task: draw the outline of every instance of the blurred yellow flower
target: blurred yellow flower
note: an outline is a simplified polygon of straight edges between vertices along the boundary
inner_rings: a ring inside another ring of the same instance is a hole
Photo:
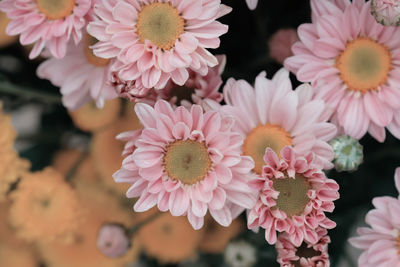
[[[11,123],[11,119],[9,115],[4,114],[2,111],[2,103],[0,102],[0,166],[0,202],[4,200],[6,195],[9,191],[11,186],[19,179],[21,175],[25,173],[30,168],[30,163],[26,160],[19,158],[18,154],[13,147],[14,142],[16,137],[16,133]]]
[[[51,241],[58,238],[64,239],[69,237],[76,228],[82,215],[82,210],[76,193],[70,185],[66,183],[62,175],[51,168],[47,168],[43,171],[24,175],[18,186],[17,190],[13,191],[10,197],[13,202],[11,206],[9,219],[11,224],[16,228],[18,237],[28,241],[34,241],[39,239],[42,241]]]

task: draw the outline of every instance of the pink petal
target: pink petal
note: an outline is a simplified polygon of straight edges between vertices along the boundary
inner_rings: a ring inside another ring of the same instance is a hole
[[[137,212],[142,212],[146,211],[150,209],[157,204],[157,196],[149,193],[148,192],[144,192],[137,201],[134,206],[134,210]]]
[[[227,196],[225,190],[221,189],[223,188],[218,187],[217,189],[213,191],[213,197],[210,203],[208,204],[210,209],[214,209],[219,210],[217,209],[222,209],[225,204],[226,198]]]
[[[172,192],[171,192],[169,200],[169,208],[173,216],[180,216],[184,214],[188,210],[190,202],[189,203],[189,198],[186,192],[181,188],[179,188],[179,189]]]
[[[221,225],[226,227],[230,225],[232,221],[232,216],[230,211],[228,207],[225,206],[225,207],[219,210],[210,209],[210,213],[213,218]]]
[[[391,121],[393,116],[393,111],[389,108],[379,99],[377,93],[367,92],[364,96],[364,107],[365,111],[372,120],[375,123],[379,126],[384,127],[388,125]]]

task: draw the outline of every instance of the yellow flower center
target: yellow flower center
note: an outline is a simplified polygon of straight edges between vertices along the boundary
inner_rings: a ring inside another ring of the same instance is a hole
[[[278,200],[276,198],[276,208],[286,213],[288,217],[295,215],[301,215],[303,212],[310,199],[307,195],[308,192],[311,187],[307,180],[307,178],[301,175],[296,175],[295,179],[288,177],[281,179],[275,179],[273,183],[273,187],[275,191],[279,192]]]
[[[166,147],[166,152],[163,159],[164,167],[166,172],[171,179],[180,180],[184,184],[194,184],[204,179],[211,168],[212,163],[206,146],[203,142],[199,142],[190,140],[178,140],[171,143]]]
[[[75,0],[36,0],[37,6],[40,12],[46,15],[47,18],[51,20],[56,20],[64,18],[68,16],[72,13],[75,6]]]
[[[31,209],[34,214],[42,216],[50,216],[51,213],[52,215],[52,208],[54,203],[53,202],[54,200],[50,195],[46,194],[36,195],[36,193],[32,202],[32,206]]]
[[[89,63],[97,67],[101,67],[109,65],[110,59],[106,59],[98,57],[93,54],[93,50],[90,48],[89,47],[97,43],[98,41],[97,39],[92,36],[88,34],[86,34],[84,46],[84,53],[86,58]]]
[[[256,127],[249,133],[244,142],[243,147],[243,154],[252,157],[255,163],[254,171],[259,174],[263,173],[262,172],[262,167],[265,163],[263,157],[264,157],[266,148],[269,147],[273,150],[279,155],[282,148],[292,145],[292,138],[288,132],[282,128],[276,125],[272,124],[267,124],[265,125],[260,125]]]
[[[378,90],[378,87],[387,82],[388,75],[392,67],[392,59],[390,50],[385,46],[369,38],[361,37],[347,43],[345,50],[337,57],[335,66],[339,70],[341,79],[347,86],[349,90],[357,91],[363,93],[373,90]]]
[[[161,3],[158,2],[143,6],[138,16],[137,29],[137,33],[141,42],[144,43],[145,40],[149,40],[158,47],[165,50],[169,50],[174,46],[175,42],[184,31],[184,27],[185,21],[179,14],[178,10],[169,3]]]

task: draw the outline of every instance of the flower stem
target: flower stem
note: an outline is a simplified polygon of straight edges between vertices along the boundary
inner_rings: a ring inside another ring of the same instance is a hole
[[[37,90],[33,88],[16,85],[10,82],[5,80],[0,77],[0,93],[1,93],[18,96],[23,98],[32,99],[36,99],[46,103],[57,104],[61,104],[61,97],[57,95],[50,94],[42,92],[38,92]]]
[[[128,236],[132,236],[144,226],[149,223],[153,221],[159,217],[159,216],[163,214],[164,213],[158,212],[154,214],[138,223],[134,225],[130,228],[128,230]]]
[[[74,164],[70,169],[67,174],[65,178],[68,183],[74,176],[78,169],[87,157],[88,156],[88,152],[84,151],[86,152],[82,152],[81,154]]]

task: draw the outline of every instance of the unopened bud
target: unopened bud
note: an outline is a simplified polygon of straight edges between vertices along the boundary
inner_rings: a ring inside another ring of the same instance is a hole
[[[115,258],[123,256],[129,249],[131,245],[130,238],[127,230],[123,225],[117,224],[104,224],[101,228],[98,234],[97,246],[100,251],[105,255],[111,258]]]

